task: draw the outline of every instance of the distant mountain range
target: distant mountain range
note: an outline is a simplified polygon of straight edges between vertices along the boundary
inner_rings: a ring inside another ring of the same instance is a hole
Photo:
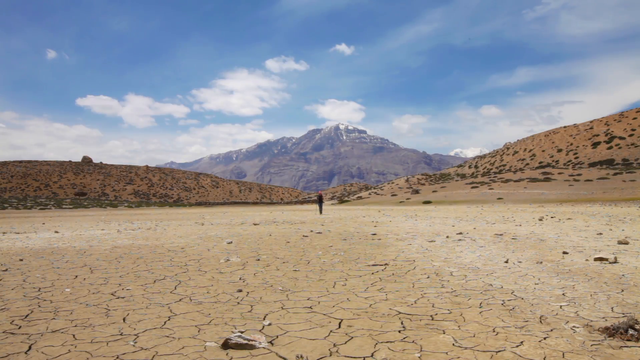
[[[170,162],[156,166],[213,174],[228,179],[241,180],[295,188],[305,191],[317,191],[344,184],[358,182],[376,185],[404,176],[422,173],[433,173],[462,163],[468,159],[464,157],[436,154],[429,154],[417,150],[405,148],[384,138],[368,134],[365,130],[345,124],[339,124],[322,129],[314,129],[299,137],[285,137],[260,143],[248,148],[204,157],[191,162],[183,163]]]

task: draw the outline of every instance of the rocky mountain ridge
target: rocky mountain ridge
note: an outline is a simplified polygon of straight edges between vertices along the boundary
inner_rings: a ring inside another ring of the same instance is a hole
[[[384,138],[370,134],[365,130],[347,124],[339,124],[322,129],[313,129],[299,137],[285,137],[260,143],[248,148],[209,156],[186,163],[169,162],[157,166],[215,174],[224,178],[242,180],[296,188],[306,191],[315,191],[355,182],[360,182],[376,185],[403,176],[427,172],[435,172],[462,163],[467,158],[436,154],[431,155],[417,150],[405,148]]]

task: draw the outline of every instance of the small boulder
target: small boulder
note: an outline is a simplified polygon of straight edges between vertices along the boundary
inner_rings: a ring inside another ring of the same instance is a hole
[[[91,157],[90,157],[86,155],[82,157],[81,162],[82,163],[94,163],[94,162]]]
[[[630,244],[629,240],[625,239],[620,239],[622,240],[618,240],[617,243],[619,245],[628,245]]]
[[[265,337],[261,335],[255,335],[247,336],[240,333],[236,333],[224,339],[221,348],[224,350],[232,349],[237,350],[254,350],[268,347]]]

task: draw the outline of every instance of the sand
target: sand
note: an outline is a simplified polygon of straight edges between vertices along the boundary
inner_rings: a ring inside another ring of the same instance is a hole
[[[326,214],[320,217],[312,206],[250,206],[173,209],[136,209],[24,211],[0,211],[0,357],[12,359],[295,359],[299,353],[311,359],[524,359],[640,359],[640,344],[605,338],[595,330],[639,312],[640,210],[638,202],[608,203],[424,206],[326,206]],[[260,350],[221,350],[216,344],[238,329],[265,335],[271,346]],[[619,263],[593,262],[594,254],[616,255]],[[617,240],[627,237],[631,245],[617,245]]]

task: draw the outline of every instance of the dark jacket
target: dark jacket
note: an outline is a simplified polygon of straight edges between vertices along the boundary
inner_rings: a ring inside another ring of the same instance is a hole
[[[320,194],[317,196],[317,200],[319,204],[320,204],[324,203],[324,199],[322,194]]]

